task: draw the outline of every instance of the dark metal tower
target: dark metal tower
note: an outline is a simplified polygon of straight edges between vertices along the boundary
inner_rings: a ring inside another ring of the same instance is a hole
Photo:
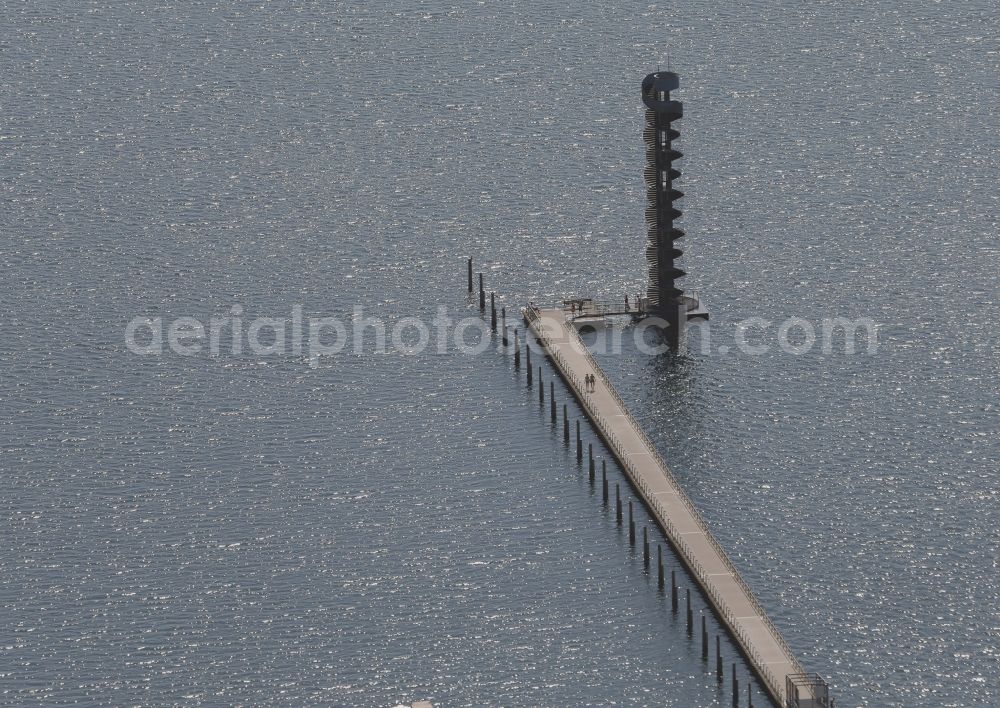
[[[649,285],[647,293],[646,313],[664,319],[667,324],[664,334],[671,349],[677,350],[682,342],[686,321],[697,307],[695,298],[685,297],[675,281],[686,274],[674,263],[682,254],[676,243],[685,233],[674,226],[674,221],[683,214],[673,203],[684,195],[673,187],[673,181],[680,177],[680,171],[673,166],[673,161],[682,157],[682,153],[672,148],[672,141],[679,137],[679,132],[672,127],[672,122],[683,116],[682,102],[670,99],[670,91],[679,88],[679,76],[673,72],[662,71],[647,75],[642,83],[642,99],[646,107],[644,137],[646,148],[646,165],[644,171],[648,203],[645,214],[648,228],[646,253],[649,266]]]

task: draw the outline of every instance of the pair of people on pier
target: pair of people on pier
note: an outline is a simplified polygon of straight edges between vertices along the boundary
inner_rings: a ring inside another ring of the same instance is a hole
[[[593,374],[585,374],[585,380],[586,388],[587,392],[593,392],[596,387],[596,376]]]

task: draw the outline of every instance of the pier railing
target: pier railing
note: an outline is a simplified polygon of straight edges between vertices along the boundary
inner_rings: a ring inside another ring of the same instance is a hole
[[[525,307],[524,314],[528,324],[540,322],[533,330],[551,356],[559,362],[561,372],[571,380],[575,395],[590,417],[598,421],[600,434],[615,451],[628,477],[640,490],[687,566],[699,579],[699,584],[711,600],[712,604],[723,617],[743,649],[754,661],[755,666],[777,698],[785,693],[785,677],[776,677],[757,651],[738,618],[718,592],[708,573],[685,542],[679,530],[671,520],[666,509],[645,482],[628,457],[628,453],[603,415],[588,403],[586,396],[580,393],[586,389],[551,340],[537,306]],[[685,494],[657,450],[597,362],[572,327],[564,327],[570,338],[565,344],[576,348],[581,352],[618,404],[632,431],[643,441],[666,478],[677,491],[677,497],[690,514],[698,529],[722,561],[727,572],[740,587],[760,620],[790,662],[795,674],[805,674],[804,670],[752,591],[716,540],[701,515]]]
[[[622,301],[596,301],[592,299],[572,300],[564,302],[563,311],[573,319],[619,315],[627,315],[635,317],[642,317],[645,313],[641,300],[627,305]]]

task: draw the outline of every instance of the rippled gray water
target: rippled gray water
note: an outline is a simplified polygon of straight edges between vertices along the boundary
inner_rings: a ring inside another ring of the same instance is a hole
[[[296,302],[310,315],[345,315],[357,304],[391,322],[407,314],[431,316],[439,304],[468,315],[462,258],[471,254],[509,306],[588,292],[615,298],[644,284],[639,79],[669,54],[682,80],[687,283],[712,309],[714,342],[729,345],[738,320],[870,316],[883,325],[875,356],[695,353],[678,361],[628,351],[601,360],[805,665],[830,679],[841,706],[997,706],[1000,689],[997,292],[998,23],[991,2],[641,3],[578,7],[555,3],[24,3],[0,0],[1,311],[0,344],[0,704],[309,704],[386,706],[428,697],[438,705],[728,705],[727,685],[719,688],[576,466],[504,355],[345,353],[311,369],[302,355],[136,356],[124,348],[123,328],[136,315],[209,318],[242,304],[247,316],[286,317]]]

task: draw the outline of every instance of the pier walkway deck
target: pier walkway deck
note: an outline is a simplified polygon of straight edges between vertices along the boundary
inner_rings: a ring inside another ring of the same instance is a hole
[[[669,470],[652,443],[632,416],[598,364],[587,350],[567,318],[568,313],[561,309],[542,310],[530,305],[524,311],[524,318],[601,437],[615,456],[694,578],[748,658],[763,685],[780,707],[786,706],[786,677],[803,675],[804,671],[775,627]],[[816,701],[793,690],[791,705],[826,705],[826,701]],[[584,383],[586,374],[595,374],[597,383],[594,391],[588,392]]]

